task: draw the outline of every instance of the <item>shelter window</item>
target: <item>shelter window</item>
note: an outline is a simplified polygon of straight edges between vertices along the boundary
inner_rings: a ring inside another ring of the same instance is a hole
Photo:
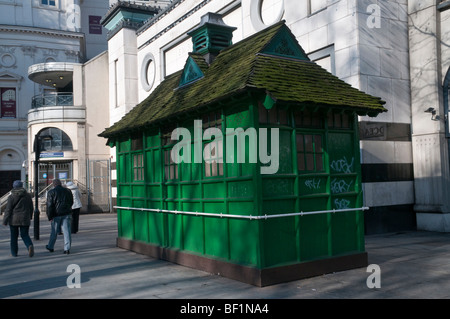
[[[313,134],[297,133],[296,136],[297,158],[297,162],[298,170],[304,172],[324,172],[324,159],[323,140],[323,136],[320,134]]]
[[[352,125],[351,116],[348,114],[334,113],[330,112],[328,115],[328,127],[332,129],[352,129]]]
[[[144,158],[143,154],[133,154],[133,167],[134,181],[143,181],[144,179]]]
[[[259,122],[262,124],[283,125],[287,125],[288,123],[288,118],[287,111],[283,109],[279,108],[275,106],[273,107],[269,110],[264,107],[264,105],[260,104],[259,105]]]
[[[324,125],[323,126],[323,122],[322,118],[318,112],[312,112],[309,110],[305,110],[303,111],[295,111],[294,114],[294,118],[296,127],[307,128],[311,128],[322,129]]]
[[[168,149],[164,151],[164,159],[165,175],[165,179],[168,180],[177,180],[178,178],[178,164],[177,164],[172,160],[171,155],[171,149]]]
[[[203,129],[212,128],[210,127],[215,127],[221,130],[222,130],[222,121],[221,112],[219,111],[211,113],[210,113],[203,116],[202,121]]]
[[[204,153],[204,164],[205,172],[204,170],[205,177],[223,176],[223,141],[215,139],[210,142],[204,143],[203,147]],[[205,130],[209,128],[216,128],[222,131],[222,116],[220,110],[203,116],[202,121],[203,129]]]
[[[215,140],[205,145],[204,149],[205,159],[204,157],[205,167],[205,177],[216,176],[223,176],[223,140]]]
[[[165,128],[161,133],[161,141],[163,146],[171,145],[176,143],[177,141],[171,139],[171,137],[173,130],[174,130],[178,127],[176,125],[172,125],[172,126]]]
[[[141,135],[140,137],[134,138],[131,141],[131,151],[135,151],[142,150],[143,148],[143,139]]]

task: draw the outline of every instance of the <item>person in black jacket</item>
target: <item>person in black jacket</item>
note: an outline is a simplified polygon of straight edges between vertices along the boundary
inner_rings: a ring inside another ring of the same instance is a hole
[[[59,179],[55,179],[52,181],[54,188],[47,193],[47,208],[46,212],[48,218],[51,223],[51,232],[48,245],[45,248],[51,252],[54,252],[54,247],[57,237],[58,229],[62,228],[64,239],[64,254],[69,254],[71,246],[71,226],[73,198],[72,192],[68,189],[63,187]]]
[[[31,197],[23,187],[23,183],[19,180],[13,181],[13,188],[7,202],[6,208],[3,220],[3,225],[10,225],[10,247],[12,256],[16,257],[18,253],[18,238],[19,232],[28,252],[29,257],[34,256],[34,247],[31,239],[29,235],[29,227],[33,212],[33,203]]]

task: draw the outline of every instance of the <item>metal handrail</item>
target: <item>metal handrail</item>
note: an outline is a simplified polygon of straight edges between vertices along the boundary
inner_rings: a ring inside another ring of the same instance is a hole
[[[49,106],[72,106],[74,105],[73,98],[73,93],[59,92],[61,93],[57,93],[43,94],[35,95],[32,99],[32,108],[37,108]]]
[[[114,206],[114,208],[127,210],[146,211],[162,213],[166,213],[188,215],[202,216],[226,218],[248,219],[251,220],[263,220],[275,218],[289,217],[296,216],[303,216],[320,214],[331,213],[335,213],[355,211],[362,211],[369,210],[369,207],[354,208],[340,209],[327,210],[307,212],[290,213],[282,214],[267,215],[267,214],[259,216],[245,215],[224,214],[220,213],[191,212],[185,211],[166,210],[160,209],[138,208],[130,207]]]
[[[11,192],[8,192],[0,198],[0,216],[2,213],[2,211],[4,207],[7,203],[7,200]],[[39,192],[38,193],[38,198],[41,198],[44,193],[50,188],[53,186],[51,183],[48,185]],[[77,183],[80,187],[80,185],[86,189],[86,185],[85,185],[77,180],[73,180],[74,183]]]

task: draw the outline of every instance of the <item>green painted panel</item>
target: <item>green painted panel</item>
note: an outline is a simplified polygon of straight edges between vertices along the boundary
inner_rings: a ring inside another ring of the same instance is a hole
[[[226,187],[225,183],[221,182],[217,182],[219,183],[204,183],[203,186],[203,198],[225,198],[226,196]]]
[[[200,199],[201,197],[201,185],[199,184],[182,184],[181,187],[182,198],[185,199]]]
[[[192,180],[191,175],[192,174],[191,165],[190,163],[185,163],[183,162],[179,164],[180,168],[180,172],[181,176],[180,175],[182,181],[190,181]]]
[[[298,217],[298,229],[300,233],[299,239],[300,259],[302,261],[311,260],[329,256],[329,241],[330,229],[329,214],[321,214],[319,215],[314,215]]]
[[[259,251],[260,247],[259,242],[259,222],[255,220],[229,219],[230,239],[230,261],[251,266],[260,267],[258,260],[259,260]]]
[[[146,197],[152,199],[160,198],[161,196],[161,190],[159,185],[147,185],[146,188]]]
[[[204,224],[203,219],[205,218],[201,216],[183,215],[183,237],[184,249],[202,254],[204,250]],[[197,212],[195,211],[202,212],[202,208],[200,203],[188,202],[184,202],[182,208],[184,211]]]
[[[183,238],[182,215],[167,214],[167,234],[168,246],[172,248],[183,249]],[[166,209],[171,210],[178,210],[176,203],[172,202],[166,202]]]
[[[164,245],[164,214],[156,213],[149,213],[148,216],[148,240],[150,243],[162,246]],[[155,207],[155,204],[151,206]]]
[[[330,188],[331,193],[334,195],[345,193],[353,192],[357,191],[357,186],[356,175],[352,176],[340,175],[342,176],[335,176],[331,177]]]
[[[263,194],[263,198],[268,197],[273,197],[290,195],[294,195],[294,185],[295,179],[281,178],[264,178],[262,188]]]
[[[133,240],[134,238],[134,227],[133,214],[131,211],[121,210],[120,218],[121,228],[121,237]]]
[[[240,201],[229,201],[228,204],[228,214],[239,215],[257,215],[255,207],[254,202]]]
[[[128,140],[118,141],[118,152],[122,153],[125,152],[130,151],[131,145],[130,141]]]
[[[359,154],[355,154],[354,147],[353,134],[349,133],[333,133],[328,134],[328,150],[330,161],[330,174],[344,174],[355,173]]]
[[[162,180],[162,163],[161,150],[158,149],[153,151],[153,156],[154,164],[155,168],[154,173],[152,180],[154,182],[161,182]]]
[[[145,154],[145,162],[146,160],[145,167],[145,181],[148,182],[152,182],[154,181],[155,169],[154,155],[154,151],[153,150],[151,151],[146,151]]]
[[[253,181],[251,180],[249,181],[244,181],[228,182],[228,198],[253,197],[255,193]]]
[[[198,181],[202,179],[202,164],[200,163],[192,163],[191,166],[191,177],[193,181]]]
[[[357,235],[358,224],[357,223],[357,212],[340,212],[332,215],[332,229],[333,251],[333,255],[345,254],[344,253],[358,250],[358,243],[359,239]],[[356,207],[356,196],[342,196],[340,197],[333,197],[332,202],[333,208],[338,209],[349,207]]]
[[[176,184],[172,185],[167,185],[167,198],[171,198],[174,199],[178,197],[178,185]]]
[[[285,218],[268,219],[263,221],[264,247],[264,267],[268,267],[295,261],[297,260],[296,230],[295,219],[294,217],[283,217]],[[263,214],[275,214],[291,213],[295,212],[295,200],[277,200],[275,201],[263,201]]]
[[[296,218],[300,253],[300,261],[305,261],[329,256],[330,246],[329,248],[330,242],[329,241],[331,234],[330,214],[320,214],[316,215],[310,215],[300,216]],[[327,210],[328,208],[328,197],[321,197],[323,198],[303,199],[300,201],[301,211],[308,212],[312,211]]]
[[[230,246],[230,260],[236,262],[255,266],[259,266],[259,228],[257,220],[230,219],[229,222]],[[249,215],[255,215],[254,202],[228,202],[228,214]]]
[[[160,138],[158,134],[154,135],[146,136],[145,141],[145,148],[159,147],[158,146],[160,145]]]
[[[226,128],[243,128],[248,127],[252,125],[252,121],[251,116],[249,110],[242,110],[244,111],[237,112],[226,116]]]
[[[227,174],[228,177],[237,177],[239,176],[239,172],[240,164],[235,162],[231,163],[232,162],[228,162],[225,166],[225,167]]]
[[[228,219],[224,218],[215,218],[205,217],[204,221],[205,225],[205,254],[221,258],[228,259],[229,257],[229,243],[230,239],[228,231]],[[204,207],[206,212],[215,213],[220,214],[225,212],[225,203],[204,203]]]
[[[314,176],[303,176],[299,177],[299,192],[300,196],[303,196],[317,194],[323,194],[328,192],[327,181],[328,183],[328,176],[324,176],[316,175]]]
[[[144,198],[146,195],[145,190],[145,186],[143,185],[132,185],[132,191],[133,197],[139,197]]]
[[[148,217],[147,217],[149,213],[147,212],[134,211],[134,235],[135,235],[134,239],[138,241],[147,242],[148,242]]]
[[[279,166],[277,174],[286,174],[293,173],[292,154],[292,147],[291,138],[292,134],[291,131],[283,130],[279,130]]]
[[[130,185],[120,184],[120,196],[123,197],[131,197],[131,187]]]
[[[123,233],[122,228],[122,210],[118,209],[117,212],[117,226],[118,236],[119,238],[124,237],[122,234]]]

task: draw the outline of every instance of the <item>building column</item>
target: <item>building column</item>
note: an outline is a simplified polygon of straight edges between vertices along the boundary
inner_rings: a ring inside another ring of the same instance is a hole
[[[442,83],[439,12],[436,7],[436,1],[413,0],[408,2],[410,52],[411,92],[412,127],[413,160],[414,164],[415,206],[417,221],[417,228],[421,230],[442,231],[450,231],[450,199],[448,141],[445,135],[445,122],[442,89]]]

